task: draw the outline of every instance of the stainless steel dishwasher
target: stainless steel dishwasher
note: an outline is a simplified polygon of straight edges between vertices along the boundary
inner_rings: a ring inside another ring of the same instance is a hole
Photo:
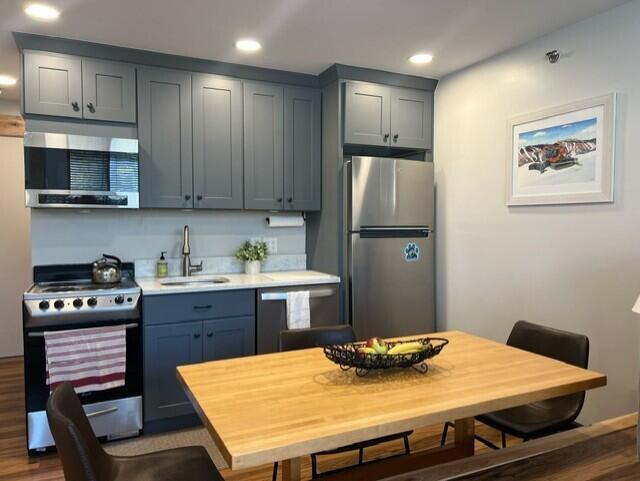
[[[264,354],[278,351],[279,331],[287,329],[287,313],[286,304],[288,293],[295,291],[309,291],[309,297],[311,320],[311,327],[316,327],[339,324],[339,284],[324,284],[318,285],[291,286],[275,288],[259,289],[257,301],[257,354]]]

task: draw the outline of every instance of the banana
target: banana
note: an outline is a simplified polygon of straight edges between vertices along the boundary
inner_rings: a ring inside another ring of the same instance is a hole
[[[391,355],[400,354],[411,354],[420,352],[424,350],[423,344],[419,342],[408,342],[404,343],[400,343],[395,345],[389,350],[387,354]]]

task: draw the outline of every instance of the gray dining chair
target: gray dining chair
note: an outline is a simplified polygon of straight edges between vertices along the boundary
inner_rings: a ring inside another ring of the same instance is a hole
[[[332,326],[281,331],[279,338],[279,351],[287,351],[317,347],[322,347],[335,344],[343,344],[357,341],[351,325],[342,325],[340,326]],[[349,467],[319,473],[317,467],[317,456],[337,454],[353,451],[358,451],[358,466],[364,464],[364,449],[384,443],[393,441],[402,440],[404,444],[404,454],[410,454],[409,436],[413,431],[409,431],[377,438],[369,441],[356,443],[335,449],[311,454],[312,474],[312,479],[351,468]],[[275,462],[273,471],[272,480],[276,481],[279,463]]]
[[[501,432],[501,447],[506,448],[506,435],[509,434],[525,441],[581,426],[575,420],[581,412],[585,397],[585,391],[578,393],[540,401],[479,416],[477,420]],[[586,336],[536,324],[521,320],[515,324],[507,341],[507,345],[564,362],[582,368],[588,368],[589,340]],[[441,445],[445,445],[448,429],[454,425],[447,421],[442,434]],[[495,444],[480,436],[475,438],[492,449],[500,449]]]

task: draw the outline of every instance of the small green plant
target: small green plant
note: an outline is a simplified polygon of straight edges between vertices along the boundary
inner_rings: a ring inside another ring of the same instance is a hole
[[[268,257],[269,253],[268,248],[266,243],[262,241],[257,241],[253,244],[249,241],[247,241],[237,250],[235,255],[238,260],[243,262],[256,261],[263,261]]]

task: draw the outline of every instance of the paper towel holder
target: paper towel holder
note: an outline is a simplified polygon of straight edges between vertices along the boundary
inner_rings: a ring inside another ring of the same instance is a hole
[[[302,227],[305,225],[307,218],[305,212],[301,211],[298,215],[294,216],[284,215],[277,215],[280,213],[275,213],[275,215],[270,215],[264,218],[268,227],[272,228],[285,227]]]

